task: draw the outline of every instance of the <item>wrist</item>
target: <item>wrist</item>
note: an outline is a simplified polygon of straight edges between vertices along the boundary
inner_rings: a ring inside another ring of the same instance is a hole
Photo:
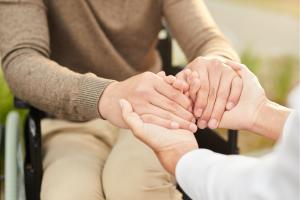
[[[114,81],[107,85],[99,99],[98,106],[98,111],[101,118],[106,119],[108,115],[110,106],[109,106],[114,98],[114,94],[116,90],[116,87],[119,82],[118,81]]]
[[[181,143],[181,145],[171,149],[167,152],[157,152],[157,155],[159,159],[168,172],[174,175],[175,175],[175,171],[177,164],[181,158],[189,152],[190,152],[199,148],[197,143],[196,140],[194,141]]]
[[[290,109],[273,102],[269,100],[267,100],[260,106],[259,106],[253,125],[250,130],[250,131],[255,132],[270,138],[274,139],[278,139],[280,136],[283,130],[284,125],[287,118],[291,111]]]

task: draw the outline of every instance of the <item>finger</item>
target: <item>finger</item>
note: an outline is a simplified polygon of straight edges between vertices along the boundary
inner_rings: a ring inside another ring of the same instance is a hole
[[[197,78],[199,78],[199,76],[198,72],[194,71],[188,76],[187,80],[189,84],[192,83],[193,80]]]
[[[186,68],[187,69],[184,69],[176,75],[177,78],[187,81],[188,76],[193,72],[191,70]]]
[[[168,75],[170,76],[166,76],[164,79],[167,83],[171,84],[173,87],[182,92],[183,92],[187,91],[189,86],[188,85],[185,81],[175,77],[176,76]]]
[[[219,83],[219,87],[215,104],[213,108],[212,114],[210,119],[208,123],[208,127],[211,129],[213,129],[217,128],[220,121],[222,117],[225,110],[228,97],[229,97],[231,85],[232,80],[235,75],[235,72],[230,73],[232,74],[227,73],[222,75],[220,85]]]
[[[133,132],[138,132],[140,131],[142,126],[143,126],[143,123],[139,116],[134,112],[133,111],[131,104],[126,100],[125,99],[121,99],[120,98],[119,103],[121,107],[122,112],[122,116],[124,120],[131,129],[135,131]]]
[[[174,114],[183,119],[187,121],[194,122],[195,120],[193,114],[175,102],[158,93],[155,94],[154,94],[149,98],[149,102],[154,105],[159,107]]]
[[[141,114],[141,119],[144,121],[142,122],[154,124],[160,126],[171,129],[179,129],[180,127],[179,123],[175,122],[171,120],[162,118],[152,114],[143,114],[142,116]]]
[[[220,65],[218,68],[217,65],[211,65],[209,69],[209,77],[210,85],[208,98],[206,107],[205,108],[201,117],[200,123],[200,127],[198,128],[205,128],[211,116],[215,103],[217,96],[217,94],[219,87],[221,76],[221,70]]]
[[[238,73],[242,78],[246,78],[248,76],[255,76],[249,69],[246,65],[239,63],[231,61],[227,61],[226,64]]]
[[[231,87],[230,95],[229,95],[226,107],[227,110],[230,110],[235,107],[238,103],[242,92],[243,86],[243,82],[241,78],[237,76],[232,80]]]
[[[197,126],[193,123],[184,119],[181,118],[171,112],[165,110],[156,105],[150,104],[148,105],[143,107],[143,110],[140,111],[144,114],[151,114],[164,119],[174,122],[178,123],[180,128],[192,131],[192,132],[196,132],[197,128]]]
[[[154,85],[156,91],[162,95],[166,97],[172,101],[176,102],[177,104],[181,106],[185,109],[188,110],[191,106],[191,102],[189,98],[187,97],[181,92],[171,86],[163,81],[156,81]]]
[[[226,60],[225,64],[231,67],[232,69],[236,71],[241,69],[241,66],[242,64],[229,60]]]
[[[198,91],[194,107],[194,114],[197,118],[201,117],[202,114],[204,110],[207,105],[208,98],[209,94],[209,90],[210,84],[208,77],[208,73],[206,69],[207,68],[201,68],[201,71],[197,72],[201,75],[199,76],[200,80],[201,86],[199,90]]]
[[[187,82],[180,79],[176,79],[173,84],[173,87],[177,89],[182,92],[184,92],[188,91],[189,87],[189,86]]]
[[[191,80],[189,94],[193,102],[195,102],[197,95],[197,93],[200,89],[201,85],[200,83],[200,79],[198,78],[194,78],[196,79]]]
[[[161,71],[157,73],[158,76],[162,78],[166,77],[166,75],[164,71]]]
[[[176,81],[176,77],[175,77],[171,75],[165,77],[165,81],[170,84],[172,84]]]

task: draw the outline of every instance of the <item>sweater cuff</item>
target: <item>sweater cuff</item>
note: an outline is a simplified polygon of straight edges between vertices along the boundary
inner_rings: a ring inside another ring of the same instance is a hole
[[[114,80],[107,79],[98,77],[94,75],[90,74],[86,74],[86,75],[81,81],[79,87],[79,92],[76,104],[78,109],[78,113],[85,119],[89,120],[97,118],[102,118],[98,110],[98,104],[101,97],[105,89],[110,83],[114,82]]]

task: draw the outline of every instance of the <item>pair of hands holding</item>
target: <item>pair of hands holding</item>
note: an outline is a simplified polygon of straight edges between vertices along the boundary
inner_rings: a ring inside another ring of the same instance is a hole
[[[176,78],[172,76],[166,76],[162,73],[156,74],[150,72],[146,72],[132,77],[122,82],[113,82],[107,87],[102,96],[99,105],[99,110],[102,116],[115,125],[124,128],[128,128],[121,115],[121,110],[119,104],[119,99],[126,99],[131,103],[135,111],[141,118],[145,122],[173,129],[185,129],[194,133],[197,129],[197,126],[202,129],[208,127],[213,129],[218,127],[225,110],[230,110],[238,103],[242,90],[242,81],[240,77],[232,67],[218,59],[212,58],[199,57],[187,65],[186,69],[177,74]]]
[[[255,75],[247,69],[247,66],[228,61],[227,63],[241,78],[243,82],[242,92],[238,103],[234,108],[229,111],[224,112],[219,123],[219,127],[227,128],[248,130],[260,133],[270,137],[269,133],[274,132],[274,138],[277,137],[282,128],[289,111],[284,108],[280,107],[267,99],[264,91]],[[124,119],[133,132],[136,137],[152,148],[163,166],[172,174],[175,174],[175,168],[178,161],[183,155],[190,151],[198,148],[198,146],[192,131],[184,129],[170,129],[150,123],[148,123],[142,119],[141,115],[137,114],[133,105],[124,99],[119,100],[122,110],[122,115]],[[276,115],[281,117],[274,120],[261,120],[264,118],[271,118]]]

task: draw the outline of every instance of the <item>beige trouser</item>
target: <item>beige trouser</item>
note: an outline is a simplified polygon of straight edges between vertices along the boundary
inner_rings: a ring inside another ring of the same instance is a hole
[[[182,199],[180,192],[176,190],[174,177],[167,173],[160,164],[151,149],[135,138],[129,130],[119,129],[107,122],[102,120],[98,120],[82,123],[73,123],[65,121],[52,119],[47,119],[42,121],[44,159],[43,163],[44,167],[44,174],[42,184],[41,199],[44,200],[138,200],[175,200]]]

